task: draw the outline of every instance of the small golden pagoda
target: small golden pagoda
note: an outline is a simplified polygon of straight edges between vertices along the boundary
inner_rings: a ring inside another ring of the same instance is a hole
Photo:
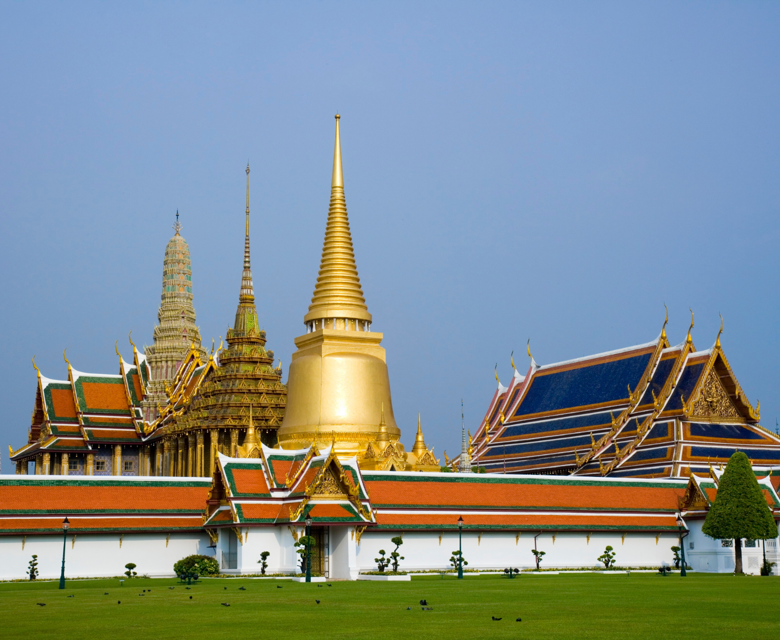
[[[408,456],[399,442],[400,431],[394,419],[385,351],[380,345],[384,335],[371,331],[372,316],[368,311],[357,271],[345,199],[339,125],[340,116],[336,115],[336,127],[330,204],[319,273],[312,300],[304,320],[307,333],[295,339],[297,350],[293,355],[288,377],[288,403],[283,423],[278,432],[278,442],[284,449],[301,449],[315,443],[319,449],[333,444],[339,457],[357,456],[370,468],[409,468]]]

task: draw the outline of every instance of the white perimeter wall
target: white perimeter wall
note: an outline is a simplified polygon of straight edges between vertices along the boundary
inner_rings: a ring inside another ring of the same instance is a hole
[[[164,576],[173,576],[173,563],[191,554],[214,555],[213,550],[208,548],[209,540],[207,533],[174,533],[124,534],[120,543],[120,534],[78,534],[66,536],[66,577],[91,577],[118,576],[124,573],[126,563],[135,563],[137,575]],[[59,578],[61,569],[63,546],[63,535],[29,535],[24,542],[21,536],[0,536],[0,579],[17,579],[26,577],[29,562],[34,553],[38,556],[39,579]]]

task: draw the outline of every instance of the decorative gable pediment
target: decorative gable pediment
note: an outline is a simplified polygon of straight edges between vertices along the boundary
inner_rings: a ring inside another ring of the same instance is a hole
[[[693,511],[708,510],[710,506],[710,502],[694,477],[691,477],[687,486],[686,491],[683,497],[678,499],[679,507],[681,511]]]
[[[712,368],[707,376],[689,412],[691,418],[739,420],[742,416],[732,402],[714,368]]]

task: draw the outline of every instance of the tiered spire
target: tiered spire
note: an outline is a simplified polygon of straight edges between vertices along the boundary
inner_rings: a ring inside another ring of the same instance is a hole
[[[312,300],[304,321],[307,325],[312,324],[314,329],[322,328],[324,320],[325,328],[330,328],[366,330],[372,318],[367,308],[356,266],[344,192],[339,123],[340,116],[336,115],[336,127],[331,196],[320,269]]]
[[[251,270],[249,224],[249,179],[250,167],[247,163],[246,172],[247,177],[246,198],[246,213],[244,257],[242,279],[239,300],[239,305],[236,314],[234,328],[235,333],[244,334],[259,330],[258,318],[254,300],[253,283]]]
[[[205,359],[205,352],[201,347],[201,340],[193,305],[191,260],[187,243],[180,234],[181,228],[178,209],[173,227],[175,234],[168,243],[165,250],[161,302],[158,313],[158,325],[154,330],[154,344],[145,350],[151,377],[147,395],[142,404],[145,419],[150,422],[156,417],[158,405],[167,403],[165,388],[174,377],[182,360],[193,344],[201,352],[201,357]]]

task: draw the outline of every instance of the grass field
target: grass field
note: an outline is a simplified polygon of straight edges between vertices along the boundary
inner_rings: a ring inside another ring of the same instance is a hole
[[[185,638],[367,638],[374,640],[385,638],[576,638],[697,638],[708,637],[777,639],[780,629],[777,603],[780,598],[780,579],[723,575],[658,576],[653,574],[611,575],[578,574],[574,575],[522,575],[512,580],[497,576],[468,577],[461,581],[451,577],[416,577],[410,582],[331,582],[332,587],[296,583],[286,580],[208,579],[187,589],[172,579],[135,579],[120,587],[118,580],[71,581],[61,592],[56,582],[0,584],[0,599],[5,620],[0,638],[180,639]],[[423,611],[418,601],[426,599],[432,611]]]

